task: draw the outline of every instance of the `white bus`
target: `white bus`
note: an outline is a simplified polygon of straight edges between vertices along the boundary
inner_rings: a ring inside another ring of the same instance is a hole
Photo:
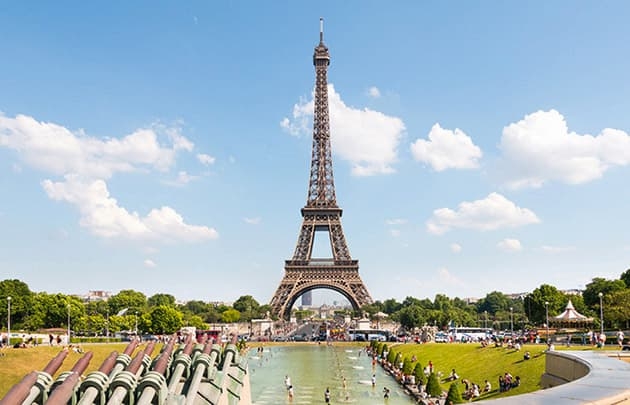
[[[453,340],[459,342],[474,342],[486,339],[491,337],[493,333],[492,329],[475,327],[455,327],[450,329],[449,328],[449,333]]]

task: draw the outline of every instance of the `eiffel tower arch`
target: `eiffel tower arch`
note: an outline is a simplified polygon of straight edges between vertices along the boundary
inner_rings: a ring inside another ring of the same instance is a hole
[[[285,274],[270,303],[272,312],[280,318],[289,319],[292,306],[301,295],[315,289],[328,289],[336,291],[347,298],[354,310],[359,310],[361,306],[372,302],[371,297],[359,274],[359,262],[351,257],[341,224],[342,209],[337,205],[334,182],[330,135],[327,77],[327,70],[330,63],[330,56],[327,48],[323,41],[323,23],[320,18],[320,42],[315,48],[313,58],[316,76],[314,103],[312,155],[307,202],[301,210],[303,220],[295,250],[292,259],[285,261]],[[333,259],[320,259],[312,257],[316,232],[328,233]]]

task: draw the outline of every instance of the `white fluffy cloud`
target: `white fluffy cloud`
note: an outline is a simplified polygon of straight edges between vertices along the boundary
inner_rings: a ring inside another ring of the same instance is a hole
[[[328,84],[328,90],[332,148],[334,154],[351,163],[352,167],[352,174],[358,176],[367,176],[392,173],[396,170],[391,165],[396,162],[398,157],[398,147],[405,128],[403,121],[399,118],[386,115],[380,112],[368,109],[357,109],[346,105],[334,88],[333,84]],[[302,135],[312,133],[309,125],[312,121],[313,111],[313,99],[309,101],[301,100],[298,104],[294,105],[292,119],[284,118],[280,124],[283,129],[294,135]]]
[[[452,243],[450,246],[451,251],[454,253],[460,253],[462,249],[461,245],[460,245],[456,243]]]
[[[368,95],[373,98],[380,98],[381,94],[379,89],[377,87],[373,86],[368,89]]]
[[[630,137],[626,132],[615,129],[605,128],[596,136],[586,134],[582,135],[569,131],[565,119],[557,110],[539,111],[526,116],[521,121],[511,124],[504,128],[500,144],[506,171],[508,177],[507,184],[512,188],[531,187],[541,187],[545,182],[552,181],[573,184],[588,182],[601,177],[607,169],[613,166],[624,166],[630,164]]]
[[[257,225],[261,223],[261,218],[259,217],[254,217],[252,218],[247,217],[243,218],[244,222],[251,225]]]
[[[149,268],[153,268],[157,266],[155,262],[153,260],[149,259],[145,259],[143,263],[145,267]]]
[[[508,252],[515,252],[520,251],[522,250],[522,246],[519,240],[507,238],[497,243],[497,247],[502,250]]]
[[[178,151],[193,151],[194,145],[182,135],[180,129],[156,125],[146,129],[140,129],[121,138],[110,138],[100,139],[86,135],[83,131],[73,132],[57,124],[40,122],[29,116],[21,115],[11,118],[0,114],[0,145],[15,150],[25,163],[49,174],[63,177],[63,181],[45,180],[41,183],[48,196],[54,200],[67,202],[77,207],[81,215],[80,224],[98,237],[156,241],[183,241],[188,242],[216,238],[219,234],[211,228],[186,224],[181,215],[171,208],[166,206],[152,210],[144,217],[119,206],[117,200],[110,196],[106,181],[117,173],[157,170],[166,171],[173,166]],[[184,172],[179,172],[178,181],[190,181],[191,177]],[[167,143],[161,143],[159,139],[167,139]]]
[[[196,156],[199,162],[205,165],[209,165],[214,164],[216,159],[213,157],[207,154],[197,154]]]
[[[485,199],[468,202],[463,202],[459,204],[457,210],[453,210],[448,208],[441,208],[433,211],[433,215],[427,222],[427,229],[430,233],[437,234],[442,234],[454,228],[460,228],[480,230],[484,231],[521,226],[531,224],[539,223],[540,221],[534,212],[525,208],[521,208],[500,194],[496,193],[491,193]]]
[[[473,143],[471,138],[461,130],[456,128],[454,131],[442,128],[437,122],[431,129],[428,135],[428,140],[418,139],[411,145],[411,151],[415,160],[428,164],[436,171],[442,171],[448,169],[473,169],[479,167],[479,160],[482,156],[482,152],[480,148]]]
[[[135,212],[130,212],[119,206],[117,200],[110,196],[106,183],[102,180],[85,180],[76,175],[68,175],[63,182],[54,182],[50,180],[43,180],[42,186],[50,198],[54,200],[68,202],[78,207],[81,214],[80,225],[89,229],[95,235],[106,238],[122,238],[134,240],[179,241],[189,242],[219,237],[216,230],[203,226],[198,226],[186,224],[178,213],[170,207],[162,207],[158,209],[152,209],[144,218]]]

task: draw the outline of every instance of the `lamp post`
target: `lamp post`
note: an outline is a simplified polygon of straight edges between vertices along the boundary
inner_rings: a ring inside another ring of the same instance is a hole
[[[513,339],[513,307],[510,307],[510,325],[511,335]]]
[[[109,341],[109,308],[107,308],[106,317],[106,337],[108,343]]]
[[[10,347],[11,329],[11,299],[12,299],[9,295],[7,298],[7,306],[8,310],[7,321],[7,346]]]
[[[604,327],[603,308],[603,293],[601,292],[597,295],[599,296],[600,306],[600,339],[604,332]]]
[[[70,305],[68,302],[67,307],[67,337],[68,335],[67,342],[69,346],[71,340],[70,335]]]
[[[547,301],[545,301],[546,317],[546,335],[548,343],[549,341],[549,330],[548,313],[548,308],[549,302]]]

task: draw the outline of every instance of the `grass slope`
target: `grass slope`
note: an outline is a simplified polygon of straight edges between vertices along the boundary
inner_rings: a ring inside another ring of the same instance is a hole
[[[492,385],[492,391],[482,395],[480,399],[500,398],[540,390],[540,377],[544,372],[545,366],[544,345],[526,345],[519,351],[502,347],[490,346],[483,348],[478,344],[450,344],[430,343],[421,345],[413,344],[396,344],[388,346],[392,350],[402,353],[403,357],[411,357],[415,355],[424,368],[431,361],[433,365],[434,372],[441,373],[440,381],[444,391],[448,391],[451,382],[446,380],[454,367],[459,376],[477,384],[483,389],[486,378]],[[508,371],[513,377],[520,376],[521,385],[501,394],[498,390],[498,377]],[[532,355],[530,360],[524,361],[523,356],[527,350]],[[464,391],[464,385],[460,384],[460,392]]]

